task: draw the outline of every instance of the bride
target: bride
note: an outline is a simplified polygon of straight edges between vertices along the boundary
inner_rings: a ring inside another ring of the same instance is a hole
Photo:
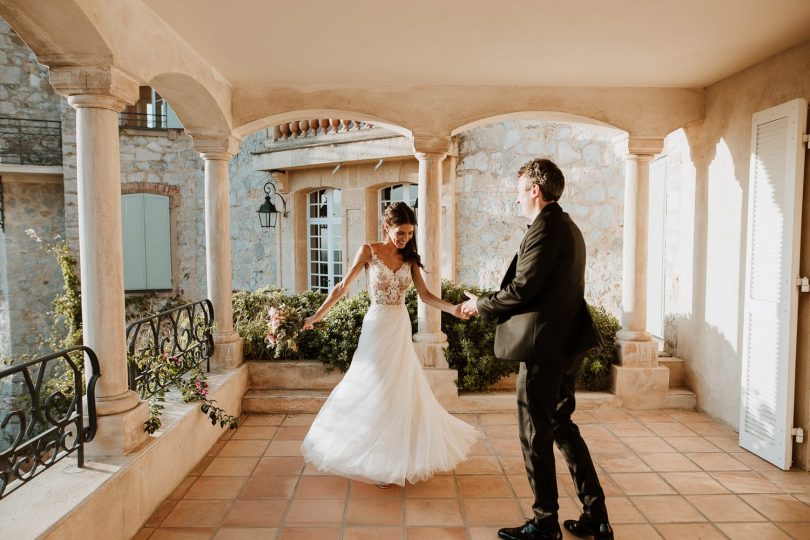
[[[364,319],[358,345],[349,368],[316,417],[301,446],[304,459],[322,471],[376,484],[380,487],[424,480],[439,471],[449,471],[465,458],[477,437],[477,429],[450,415],[435,398],[413,347],[410,320],[404,301],[406,291],[412,280],[421,300],[431,306],[464,319],[460,305],[450,305],[427,290],[421,271],[423,266],[416,248],[415,230],[416,216],[406,203],[394,202],[385,209],[383,224],[384,240],[379,243],[362,245],[344,281],[334,287],[318,310],[303,323],[306,330],[325,316],[364,268],[369,268],[369,291],[371,306]]]

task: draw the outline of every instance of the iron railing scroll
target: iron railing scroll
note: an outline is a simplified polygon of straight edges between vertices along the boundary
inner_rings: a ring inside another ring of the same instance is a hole
[[[14,365],[0,371],[0,381],[5,386],[23,390],[4,397],[0,425],[0,498],[6,496],[73,452],[77,453],[78,467],[84,466],[84,444],[93,440],[96,430],[95,384],[101,374],[97,356],[89,347],[77,346]],[[86,393],[83,397],[82,362],[90,368],[92,374],[87,380]],[[68,375],[58,380],[67,381],[63,387],[53,384],[59,375]]]
[[[186,304],[160,313],[131,322],[126,328],[127,349],[129,360],[129,387],[140,394],[142,398],[151,397],[177,382],[185,373],[205,363],[205,370],[210,372],[210,357],[214,350],[213,333],[214,312],[212,303],[207,299],[199,302]],[[171,369],[162,369],[166,362],[171,362]]]

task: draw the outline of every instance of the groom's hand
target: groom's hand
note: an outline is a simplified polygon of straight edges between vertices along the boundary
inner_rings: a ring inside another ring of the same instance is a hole
[[[464,291],[464,293],[469,299],[462,304],[462,311],[465,315],[469,316],[473,316],[478,315],[477,305],[476,304],[478,296],[468,291]]]

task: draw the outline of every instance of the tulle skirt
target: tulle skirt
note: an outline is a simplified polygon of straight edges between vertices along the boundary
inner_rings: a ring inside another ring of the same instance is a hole
[[[381,482],[404,485],[405,481],[414,482],[427,479],[437,472],[451,470],[466,457],[478,434],[476,428],[450,415],[436,399],[413,347],[410,321],[405,305],[375,305],[371,306],[364,320],[358,345],[350,367],[320,410],[302,444],[301,450],[305,460],[325,472],[371,483]]]

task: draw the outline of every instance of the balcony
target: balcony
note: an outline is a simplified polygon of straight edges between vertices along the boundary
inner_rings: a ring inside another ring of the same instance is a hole
[[[132,129],[149,130],[164,131],[169,128],[166,114],[127,112],[119,112],[119,129]]]
[[[57,120],[38,120],[18,118],[0,117],[0,163],[14,165],[55,166],[62,166],[62,151],[61,122]]]
[[[289,122],[274,126],[273,135],[264,142],[265,149],[254,153],[254,166],[259,170],[285,170],[315,166],[324,166],[342,163],[396,158],[400,159],[412,157],[413,151],[410,139],[367,122],[343,119],[312,119]]]

